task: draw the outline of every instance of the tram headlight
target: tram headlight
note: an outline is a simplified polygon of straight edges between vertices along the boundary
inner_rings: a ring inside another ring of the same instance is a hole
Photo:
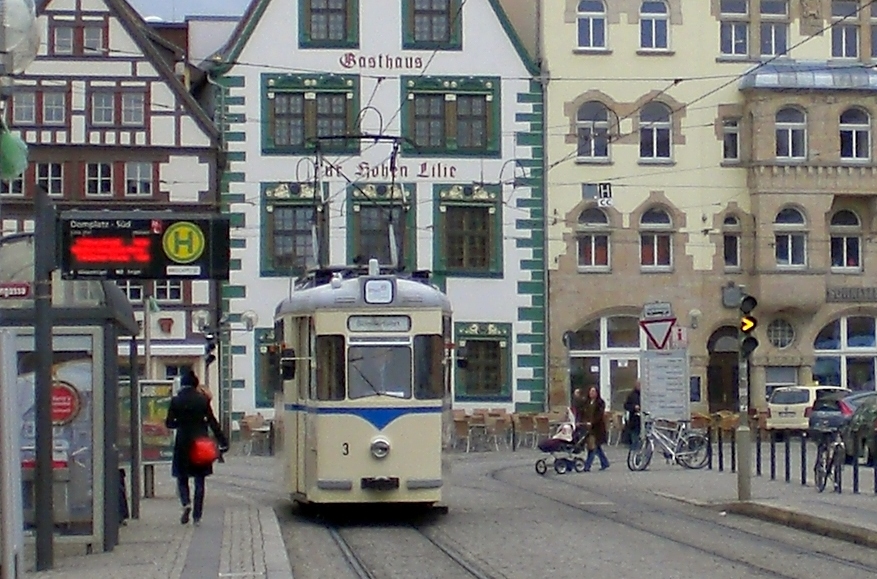
[[[390,445],[389,441],[383,438],[379,438],[372,441],[370,448],[371,452],[375,458],[380,459],[385,458],[389,454],[390,450]]]

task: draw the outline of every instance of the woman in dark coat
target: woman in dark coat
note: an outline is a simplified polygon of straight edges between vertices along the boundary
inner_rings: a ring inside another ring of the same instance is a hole
[[[228,441],[213,413],[208,396],[198,388],[199,384],[198,377],[191,371],[180,379],[182,388],[171,401],[165,423],[168,428],[177,429],[172,464],[172,475],[177,479],[179,495],[183,510],[180,520],[182,524],[187,524],[191,514],[197,526],[202,518],[205,487],[205,478],[213,472],[212,465],[197,466],[190,463],[190,454],[193,443],[197,438],[208,436],[208,428],[212,431],[219,444],[221,452],[228,451]],[[190,501],[189,478],[194,478],[194,513]]]
[[[595,455],[599,458],[602,471],[609,467],[609,462],[602,448],[608,439],[605,417],[605,403],[599,395],[596,387],[590,387],[583,411],[583,418],[588,430],[587,441],[588,454],[585,463],[585,470],[590,471]]]

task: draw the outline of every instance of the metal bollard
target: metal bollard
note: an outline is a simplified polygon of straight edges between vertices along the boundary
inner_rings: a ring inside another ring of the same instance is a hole
[[[736,430],[731,430],[731,471],[732,473],[736,472]]]
[[[761,445],[762,441],[762,432],[760,428],[756,427],[756,476],[762,476],[762,449]]]
[[[791,447],[790,442],[790,437],[788,433],[784,433],[784,448],[785,454],[784,458],[785,474],[785,482],[790,482],[791,467],[790,462]]]
[[[801,440],[801,484],[806,487],[807,481],[807,474],[806,476],[807,468],[807,438],[806,433],[802,433],[800,438]]]
[[[724,462],[723,439],[723,432],[720,426],[718,429],[718,468],[719,472],[724,472]],[[877,486],[875,486],[875,492],[877,492]],[[877,477],[875,477],[875,481],[877,481]],[[874,484],[877,485],[877,483]]]
[[[711,470],[713,469],[713,454],[712,450],[713,444],[713,428],[711,424],[707,429],[707,435],[708,447],[710,451],[708,454],[707,468]]]
[[[853,440],[853,453],[854,459],[852,463],[853,481],[853,493],[857,495],[860,491],[859,470],[859,460],[858,462],[859,447],[858,449],[859,443],[858,438]]]
[[[874,494],[877,495],[877,457],[870,457],[875,460],[872,460],[871,466],[874,473]],[[877,431],[874,431],[874,435],[871,439],[871,448],[877,449]]]
[[[772,429],[770,432],[770,476],[771,480],[776,480],[776,437],[775,433]]]

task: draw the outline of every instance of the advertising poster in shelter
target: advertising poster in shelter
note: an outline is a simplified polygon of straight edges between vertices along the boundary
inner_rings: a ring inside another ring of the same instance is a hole
[[[88,351],[55,351],[52,369],[52,401],[54,489],[53,493],[55,521],[60,531],[70,534],[91,534],[93,522],[93,359]],[[19,436],[23,474],[23,498],[26,528],[33,528],[33,479],[36,462],[35,391],[35,355],[31,352],[19,352],[18,365],[18,400],[21,428]]]
[[[173,394],[174,382],[169,380],[140,381],[141,437],[142,459],[143,463],[154,463],[171,462],[173,455],[174,432],[165,426],[165,421]]]

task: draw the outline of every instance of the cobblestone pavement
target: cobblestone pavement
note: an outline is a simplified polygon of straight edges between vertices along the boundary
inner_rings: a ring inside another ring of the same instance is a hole
[[[139,520],[130,520],[120,531],[120,543],[109,553],[86,554],[83,546],[66,545],[56,540],[54,568],[50,571],[34,572],[34,556],[32,547],[25,552],[26,570],[24,576],[29,579],[120,579],[215,579],[219,577],[291,579],[292,575],[272,505],[251,499],[252,493],[241,493],[240,487],[223,484],[224,480],[233,480],[235,473],[248,470],[245,457],[229,457],[225,465],[217,465],[216,475],[207,479],[207,490],[204,515],[199,527],[180,524],[180,506],[175,493],[175,485],[165,469],[156,468],[156,498],[141,499]]]
[[[626,466],[626,448],[613,446],[606,449],[612,464],[606,472],[537,475],[532,465],[544,455],[531,449],[455,454],[449,502],[452,512],[438,530],[463,550],[477,543],[479,550],[469,554],[482,562],[502,558],[506,577],[522,576],[517,572],[539,573],[540,565],[530,549],[507,551],[513,542],[550,544],[560,531],[558,525],[575,525],[576,516],[565,522],[568,512],[538,495],[548,490],[596,513],[619,513],[625,497],[664,502],[638,504],[635,516],[645,519],[675,503],[694,512],[709,512],[715,521],[733,521],[726,513],[738,512],[836,538],[877,546],[877,516],[874,508],[877,497],[865,483],[861,494],[820,492],[796,479],[771,481],[767,476],[752,476],[751,510],[745,513],[736,499],[737,475],[727,470],[687,470],[656,457],[646,472],[630,472]],[[274,509],[284,502],[276,481],[276,461],[269,458],[236,456],[217,468],[217,474],[208,479],[205,515],[200,527],[179,524],[180,510],[172,480],[160,468],[156,475],[156,497],[141,500],[141,517],[120,529],[120,543],[112,552],[86,555],[83,548],[55,542],[55,569],[39,573],[26,571],[25,578],[78,578],[194,579],[226,577],[258,577],[292,579],[292,568],[287,552],[299,559],[293,561],[321,576],[314,549],[302,551],[283,543],[280,527],[289,528],[288,508],[281,508],[284,517],[279,524]],[[830,541],[772,527],[770,533],[784,533],[783,544],[799,544],[806,550],[810,541]],[[761,534],[763,523],[734,518],[735,526]],[[622,527],[613,533],[618,541],[641,541],[636,532]],[[688,572],[672,556],[665,562],[685,577]],[[550,563],[575,565],[576,558],[563,556]],[[700,523],[688,522],[692,532],[706,536]],[[864,483],[874,475],[872,470],[863,468],[860,474]],[[33,552],[28,549],[25,568],[33,569]],[[603,562],[608,570],[622,563],[612,558]],[[506,478],[519,488],[501,485]],[[832,549],[847,549],[840,543],[833,543]],[[597,545],[610,540],[596,536]],[[869,569],[877,569],[869,562],[861,563]],[[495,545],[484,538],[496,537]]]

